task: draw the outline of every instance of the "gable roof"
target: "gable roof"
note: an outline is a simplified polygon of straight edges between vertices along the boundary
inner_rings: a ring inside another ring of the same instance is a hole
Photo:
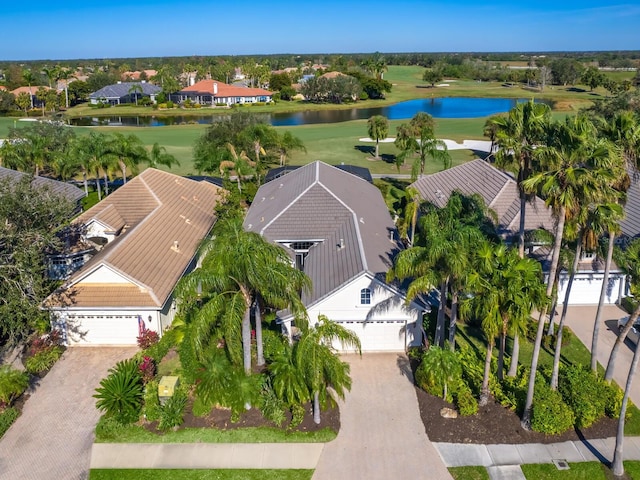
[[[477,159],[431,175],[427,175],[414,182],[411,186],[417,189],[423,199],[441,208],[445,206],[451,193],[456,189],[466,196],[476,193],[482,196],[487,206],[495,211],[498,217],[498,234],[505,236],[510,236],[518,233],[520,218],[520,202],[517,184],[511,176],[481,159]],[[552,231],[554,224],[550,209],[545,205],[543,200],[536,196],[533,201],[527,204],[525,223],[525,230],[532,230],[543,228]]]
[[[35,186],[48,188],[54,194],[63,196],[69,201],[75,204],[85,197],[84,191],[71,184],[64,182],[40,176],[34,176],[32,183]],[[0,167],[0,180],[9,179],[12,183],[20,181],[24,177],[29,175],[27,173],[21,172],[3,167]]]
[[[243,97],[266,96],[273,96],[272,92],[259,88],[252,88],[230,85],[214,80],[202,80],[177,92],[179,93],[191,93],[211,95],[218,98],[227,97]],[[218,90],[214,95],[214,88]]]
[[[152,306],[161,307],[166,302],[177,282],[191,262],[201,241],[211,229],[215,221],[214,208],[222,190],[208,182],[197,182],[166,172],[150,168],[131,180],[75,220],[81,223],[97,221],[121,233],[115,240],[109,243],[82,268],[71,277],[63,295],[72,301],[72,307],[87,307],[96,306],[96,296],[102,298],[103,306]],[[115,285],[95,282],[88,277],[101,269],[108,269],[129,283]],[[106,290],[114,293],[113,299],[107,300]]]
[[[153,95],[162,91],[161,87],[145,82],[123,82],[106,86],[97,91],[90,94],[88,98],[119,98],[134,94],[129,90],[135,85],[139,85],[142,89],[142,93],[138,92],[141,95]]]
[[[623,235],[632,239],[640,236],[640,173],[636,172],[629,172],[629,176],[631,180],[631,184],[627,192],[627,198],[624,207],[625,213],[625,217],[620,223]]]
[[[365,180],[370,183],[373,183],[373,179],[370,172],[367,168],[351,165],[339,164],[341,165],[333,165],[337,168],[357,176]],[[273,168],[269,170],[265,176],[264,181],[266,183],[278,178],[301,167],[298,166],[285,165],[287,166]]]
[[[246,230],[259,233],[275,243],[298,241],[317,241],[305,258],[304,271],[311,278],[313,291],[302,299],[308,307],[360,274],[365,273],[381,277],[390,267],[394,256],[401,247],[394,224],[379,190],[361,178],[324,163],[317,161],[304,166],[260,187],[246,216],[244,224]]]
[[[27,86],[22,86],[15,89],[10,92],[16,97],[22,93],[26,93],[32,95],[36,95],[39,89],[50,90],[51,90],[51,88],[47,86],[40,86],[32,85],[31,87]]]

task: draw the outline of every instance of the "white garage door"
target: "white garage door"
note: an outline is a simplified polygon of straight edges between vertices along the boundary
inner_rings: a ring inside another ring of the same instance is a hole
[[[138,316],[105,316],[81,316],[69,317],[66,323],[67,340],[70,345],[134,345],[137,343],[138,329]]]
[[[410,324],[407,332],[409,336],[405,345],[405,321],[374,321],[366,322],[344,321],[338,321],[339,324],[357,334],[360,339],[363,352],[388,351],[405,351],[407,345],[411,345],[413,338],[413,331]],[[343,350],[340,344],[338,343],[333,346],[340,351]]]
[[[577,275],[573,283],[569,299],[569,305],[597,305],[599,300],[602,283],[602,275],[591,275],[579,277]],[[618,276],[611,276],[609,279],[609,286],[604,301],[608,304],[618,303],[620,295],[620,280]],[[558,304],[564,303],[568,279],[565,277],[561,277],[562,281],[558,290]]]

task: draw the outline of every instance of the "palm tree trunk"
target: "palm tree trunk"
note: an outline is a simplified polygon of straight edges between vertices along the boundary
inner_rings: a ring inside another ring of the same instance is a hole
[[[488,339],[487,349],[487,353],[485,359],[485,364],[483,380],[481,389],[481,393],[479,402],[479,406],[484,406],[488,404],[489,398],[489,385],[490,371],[492,355],[493,343],[493,339]]]
[[[121,161],[120,164],[122,174],[123,184],[126,184],[127,180],[126,168],[126,164],[125,163]]]
[[[262,322],[261,312],[261,308],[260,303],[257,297],[254,305],[255,311],[255,320],[256,342],[257,360],[256,362],[259,367],[265,365],[265,361],[263,349]]]
[[[83,181],[85,193],[85,196],[88,196],[88,182],[86,169],[85,171],[84,169],[82,173],[83,177]]]
[[[519,359],[519,351],[520,347],[519,342],[519,334],[515,332],[513,340],[513,347],[512,351],[510,367],[507,376],[510,377],[515,377],[517,374]]]
[[[68,110],[69,106],[69,102],[68,89],[66,81],[65,83],[65,93],[66,107]]]
[[[319,425],[321,421],[320,415],[320,411],[319,392],[316,390],[313,395],[313,420],[316,425]]]
[[[96,175],[96,186],[98,195],[98,199],[100,202],[101,198],[101,192],[100,179],[99,175]]]
[[[633,359],[630,366],[621,407],[617,430],[612,469],[614,476],[620,477],[624,474],[623,457],[624,429],[627,405],[632,383],[640,357],[639,353],[640,349],[635,348]]]
[[[247,307],[244,314],[242,322],[242,333],[243,355],[243,362],[244,370],[246,375],[251,375],[251,332],[250,311],[250,307]]]
[[[376,159],[379,158],[379,139],[376,139],[376,144],[375,157]]]
[[[448,279],[441,284],[440,291],[440,302],[438,312],[437,320],[436,329],[434,337],[434,344],[440,347],[444,346],[444,334],[445,316],[445,312],[447,297]]]
[[[503,331],[500,336],[499,355],[498,353],[497,377],[499,381],[503,381],[504,360],[504,356],[506,348],[506,333],[507,332]]]
[[[519,223],[518,244],[518,251],[520,258],[524,258],[525,234],[525,221],[526,201],[526,197],[521,187],[519,187],[520,193],[520,219]]]
[[[527,393],[521,425],[526,430],[530,430],[531,412],[531,408],[533,403],[533,399],[537,367],[544,330],[544,317],[547,309],[543,309],[538,320],[538,324],[532,357]],[[552,255],[552,260],[547,284],[546,295],[550,296],[552,292],[555,281],[555,277],[558,266],[560,251],[565,220],[565,209],[561,207],[558,217],[558,223],[554,243],[554,247]]]
[[[601,289],[600,296],[593,329],[591,351],[591,369],[595,374],[597,371],[597,346],[599,333],[600,323],[604,301],[604,299],[608,286],[608,281],[614,246],[615,234],[612,230],[609,233],[609,243],[607,252],[607,256]]]
[[[617,358],[617,354],[622,343],[624,343],[628,333],[631,329],[638,318],[640,314],[640,304],[634,311],[630,317],[627,323],[616,339],[612,348],[609,359],[608,361],[604,379],[608,382],[612,380],[615,364]]]
[[[105,186],[104,184],[105,190],[105,196],[107,196],[109,195],[108,178],[106,171],[104,172],[104,176]]]
[[[556,314],[558,299],[557,293],[553,298],[552,308],[550,310],[549,319],[549,323],[546,335],[550,336],[554,334],[554,322]],[[556,271],[555,281],[555,285],[558,285],[559,281],[560,273],[561,268]]]
[[[576,248],[575,255],[570,275],[565,294],[561,317],[558,326],[552,371],[550,383],[550,388],[556,391],[558,384],[559,364],[562,345],[563,328],[566,317],[571,290],[580,258],[582,247],[582,233],[581,231]]]
[[[452,293],[452,303],[450,320],[449,327],[449,344],[451,351],[455,351],[455,339],[457,324],[458,297],[458,291],[454,290]]]

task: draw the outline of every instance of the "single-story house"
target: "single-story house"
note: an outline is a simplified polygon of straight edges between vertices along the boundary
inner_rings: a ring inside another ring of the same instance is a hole
[[[157,75],[157,71],[152,69],[147,69],[140,71],[126,71],[121,74],[121,79],[124,81],[140,81],[142,76],[142,80],[149,80],[153,77]]]
[[[209,233],[215,222],[214,208],[222,190],[210,183],[195,181],[149,167],[75,220],[84,226],[84,240],[93,243],[97,252],[94,257],[70,277],[64,285],[45,300],[44,307],[51,311],[53,325],[60,330],[67,344],[78,345],[135,345],[141,327],[161,333],[171,325],[176,309],[173,292],[177,282],[186,273],[195,267],[197,250],[203,238]]]
[[[352,174],[361,178],[370,183],[373,183],[373,179],[368,168],[345,164],[344,163],[339,165],[335,165],[336,168]],[[273,168],[269,170],[265,176],[264,181],[266,183],[283,176],[301,167],[298,166],[285,165],[287,166]]]
[[[269,91],[259,88],[240,87],[209,79],[197,82],[171,95],[171,99],[180,103],[189,100],[195,103],[203,105],[210,105],[223,104],[227,105],[251,103],[263,102],[267,103],[272,101],[273,93]]]
[[[125,103],[136,103],[136,97],[138,101],[143,98],[148,97],[153,102],[155,102],[156,97],[162,90],[162,88],[153,84],[143,81],[138,82],[121,82],[106,86],[97,91],[89,94],[90,104],[107,103],[114,105]]]
[[[31,96],[32,101],[32,105],[36,108],[41,107],[43,103],[37,96],[38,89],[51,90],[51,88],[47,86],[22,86],[10,91],[16,99],[20,94],[25,93]]]
[[[295,170],[260,187],[246,216],[244,226],[246,230],[259,233],[270,241],[283,247],[288,251],[294,264],[308,275],[312,283],[312,291],[302,296],[312,326],[321,314],[355,332],[361,340],[363,351],[404,351],[410,346],[420,345],[423,339],[422,318],[428,307],[413,301],[407,303],[404,291],[398,285],[385,282],[385,275],[392,264],[393,258],[402,247],[394,224],[380,192],[376,187],[359,177],[322,162],[317,161]],[[295,321],[289,312],[278,312],[278,321],[287,335],[296,335]]]

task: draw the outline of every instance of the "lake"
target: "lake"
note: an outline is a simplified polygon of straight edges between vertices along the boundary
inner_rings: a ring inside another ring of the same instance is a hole
[[[425,112],[436,118],[473,118],[484,117],[497,113],[508,111],[520,102],[526,99],[445,97],[445,98],[416,99],[382,107],[327,110],[317,110],[264,114],[268,122],[275,126],[292,126],[327,123],[337,123],[346,121],[367,119],[374,115],[382,115],[391,120],[400,120],[409,119],[419,112]],[[84,117],[70,120],[71,125],[82,126],[161,126],[185,124],[189,123],[210,124],[226,117],[223,115],[217,115],[163,116],[159,115],[155,116],[132,116]]]

